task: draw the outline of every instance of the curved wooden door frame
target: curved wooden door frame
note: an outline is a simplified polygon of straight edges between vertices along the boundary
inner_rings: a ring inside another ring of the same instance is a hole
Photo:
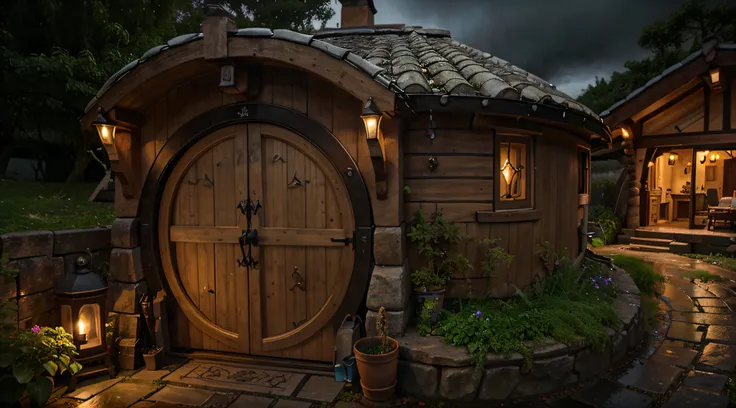
[[[245,103],[238,103],[216,108],[192,119],[180,128],[168,139],[154,161],[143,186],[139,208],[142,264],[149,282],[149,290],[155,291],[163,289],[168,293],[172,293],[163,273],[160,252],[158,226],[158,213],[165,185],[174,167],[189,148],[212,132],[231,125],[245,123],[266,123],[286,128],[299,135],[314,145],[326,156],[340,176],[347,190],[353,210],[355,228],[353,269],[347,292],[334,320],[342,320],[345,314],[354,312],[359,306],[367,289],[372,268],[372,248],[373,224],[369,193],[356,163],[335,136],[319,122],[297,111],[276,105]]]

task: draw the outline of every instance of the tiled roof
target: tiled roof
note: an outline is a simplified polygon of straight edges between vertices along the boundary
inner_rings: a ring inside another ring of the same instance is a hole
[[[269,38],[298,43],[318,49],[355,67],[387,88],[397,92],[467,95],[525,101],[569,108],[599,120],[595,113],[540,78],[498,57],[452,40],[449,31],[416,27],[389,28],[385,27],[326,30],[311,36],[287,30],[273,30],[266,28],[247,28],[238,30],[235,36]],[[131,62],[110,77],[84,111],[89,111],[109,88],[137,66],[171,48],[203,39],[202,33],[180,35],[161,45],[151,48],[140,58]]]
[[[678,70],[689,63],[706,54],[706,52],[702,49],[691,54],[681,61],[671,66],[658,75],[651,79],[644,85],[633,91],[623,99],[615,103],[607,109],[599,114],[602,117],[609,116],[612,112],[628,101],[634,98],[659,81]],[[714,48],[718,50],[736,50],[736,43],[726,43],[725,42],[716,44]]]

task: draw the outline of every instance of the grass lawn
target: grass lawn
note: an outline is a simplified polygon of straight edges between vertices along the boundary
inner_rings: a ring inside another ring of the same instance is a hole
[[[687,258],[698,259],[704,262],[710,263],[718,266],[732,271],[736,271],[736,258],[732,258],[719,254],[701,255],[703,254],[684,254]]]
[[[710,282],[719,282],[725,280],[721,276],[713,274],[707,271],[703,270],[695,270],[693,271],[687,271],[683,273],[683,277],[684,277],[692,281],[698,279],[705,283]]]
[[[664,283],[664,277],[656,272],[652,266],[652,265],[639,258],[625,255],[614,255],[613,260],[614,264],[625,270],[634,281],[641,292],[646,295],[655,295],[656,293],[658,284]]]
[[[115,217],[113,203],[97,203],[87,201],[98,183],[72,184],[33,182],[20,181],[0,180],[0,233],[17,232],[36,230],[58,230],[111,225]]]

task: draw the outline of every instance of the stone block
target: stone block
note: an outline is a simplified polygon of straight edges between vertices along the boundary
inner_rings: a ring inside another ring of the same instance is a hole
[[[117,248],[113,248],[110,254],[110,263],[109,278],[115,281],[129,283],[137,283],[145,278],[141,261],[140,248],[129,249]]]
[[[107,310],[121,313],[136,314],[140,314],[140,300],[147,292],[147,286],[145,281],[134,284],[130,283],[112,282],[108,283],[108,305]]]
[[[440,376],[439,394],[441,398],[452,401],[471,401],[475,399],[484,372],[476,370],[474,366],[456,368],[446,367],[442,368]]]
[[[59,255],[97,250],[110,248],[111,227],[99,227],[94,228],[79,229],[56,231],[54,233],[54,254]]]
[[[406,331],[411,312],[407,310],[402,311],[385,311],[389,335],[393,337],[402,337]],[[374,311],[369,310],[366,315],[366,319],[365,323],[366,327],[366,332],[368,336],[373,336],[377,335],[376,328],[377,317],[378,313]]]
[[[611,350],[609,346],[607,346],[603,351],[599,351],[592,348],[588,348],[579,352],[575,355],[574,368],[581,381],[592,377],[608,368],[611,362]]]
[[[438,377],[439,371],[436,367],[429,365],[404,361],[399,361],[398,366],[398,389],[404,394],[422,398],[436,398],[438,386]]]
[[[411,283],[408,265],[406,263],[402,266],[375,266],[372,275],[368,291],[366,303],[367,307],[371,310],[378,311],[382,306],[389,311],[398,311],[406,309],[409,303],[411,295]]]
[[[376,265],[391,266],[399,266],[403,265],[406,257],[405,244],[405,230],[403,225],[399,227],[376,227],[374,233],[374,257]]]
[[[578,381],[577,376],[571,372],[567,372],[558,378],[537,378],[532,375],[533,374],[522,376],[520,382],[511,394],[510,398],[515,399],[519,399],[532,397],[551,393],[565,388],[565,387]]]
[[[20,295],[23,296],[47,290],[54,289],[64,276],[64,260],[60,257],[49,258],[50,257],[37,257],[21,259],[15,261],[11,261],[8,266],[19,270],[19,274],[18,278],[19,282]]]
[[[529,341],[523,343],[531,350],[533,359],[539,359],[558,356],[567,354],[568,350],[568,346],[550,338],[546,338],[537,343]]]
[[[143,322],[139,315],[133,314],[118,314],[118,335],[124,338],[139,338],[140,331],[143,327]]]
[[[121,370],[133,370],[141,366],[143,361],[141,352],[138,348],[138,339],[132,338],[122,338],[118,344],[118,364]]]
[[[54,309],[56,305],[53,290],[49,290],[37,293],[26,296],[20,297],[18,301],[18,318],[20,320],[39,315],[50,310]]]
[[[502,367],[486,369],[480,387],[477,398],[479,400],[493,400],[497,401],[507,399],[511,394],[519,383],[521,378],[521,370],[517,365],[512,367]]]
[[[9,299],[17,297],[17,284],[16,279],[8,279],[0,278],[0,301]]]
[[[136,248],[139,244],[139,218],[118,218],[113,222],[111,234],[111,246],[117,248]]]
[[[567,355],[537,360],[532,361],[531,376],[541,379],[549,378],[558,379],[563,378],[565,375],[573,370],[575,360],[573,356]]]
[[[28,232],[9,233],[0,235],[0,256],[6,256],[10,259],[44,256],[50,257],[53,255],[54,237],[52,231],[30,231]]]
[[[19,320],[18,324],[19,330],[29,330],[35,325],[41,326],[56,327],[61,325],[58,309],[52,309],[47,311],[36,314],[21,320]]]
[[[612,340],[611,353],[611,360],[614,365],[622,361],[626,356],[628,351],[627,334],[625,330],[615,336]]]

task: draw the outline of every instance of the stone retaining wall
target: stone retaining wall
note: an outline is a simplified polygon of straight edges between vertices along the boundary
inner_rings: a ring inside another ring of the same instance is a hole
[[[18,269],[19,274],[16,279],[9,281],[0,278],[0,301],[11,300],[17,304],[18,309],[13,318],[17,319],[20,329],[27,329],[37,324],[44,326],[57,326],[61,324],[53,291],[66,274],[74,271],[76,258],[89,250],[92,254],[91,268],[96,271],[109,271],[109,265],[111,242],[111,229],[107,227],[56,231],[32,231],[0,235],[0,257],[8,256],[9,262],[4,267]]]
[[[622,323],[618,330],[607,328],[611,341],[604,351],[597,351],[582,344],[562,344],[551,339],[537,344],[528,343],[532,356],[531,368],[525,368],[520,353],[506,357],[489,353],[483,370],[477,370],[466,348],[443,344],[441,337],[421,337],[415,330],[411,330],[402,338],[398,339],[400,346],[400,356],[398,380],[399,391],[404,394],[424,398],[454,401],[498,401],[510,399],[523,399],[562,390],[591,377],[622,361],[628,353],[636,348],[643,337],[645,329],[640,294],[632,279],[620,269],[615,269],[612,278],[620,292],[613,304]]]

